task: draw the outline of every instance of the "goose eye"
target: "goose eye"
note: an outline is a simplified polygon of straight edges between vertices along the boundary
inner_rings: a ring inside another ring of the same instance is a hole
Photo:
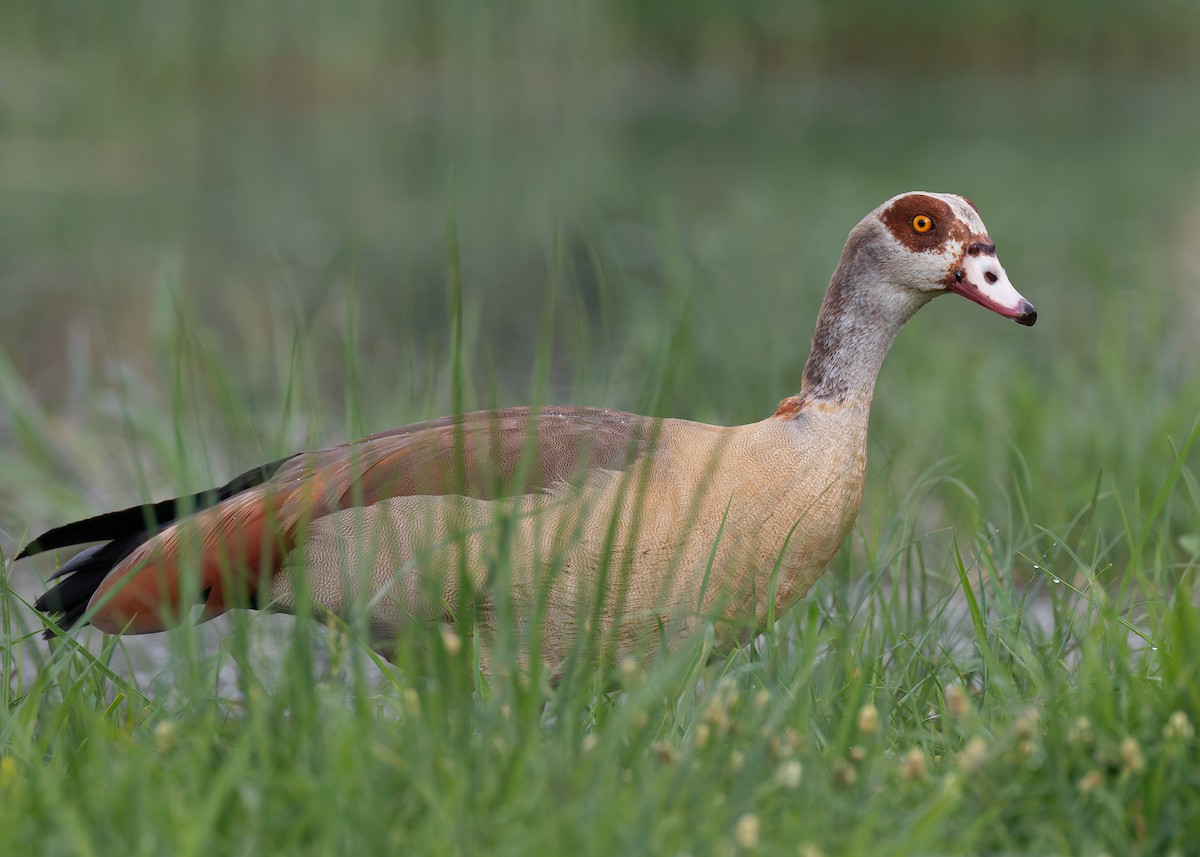
[[[927,233],[933,228],[934,224],[933,220],[929,216],[921,214],[914,217],[911,222],[913,229],[918,233]]]

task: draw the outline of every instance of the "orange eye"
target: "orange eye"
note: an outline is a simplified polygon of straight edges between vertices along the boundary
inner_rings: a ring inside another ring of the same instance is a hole
[[[914,217],[911,222],[913,229],[918,233],[927,233],[933,228],[934,224],[933,220],[927,215],[922,214]]]

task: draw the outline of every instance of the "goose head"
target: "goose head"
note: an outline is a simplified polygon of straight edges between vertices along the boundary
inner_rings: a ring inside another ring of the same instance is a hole
[[[870,401],[878,371],[898,330],[923,306],[939,294],[952,291],[1027,327],[1036,323],[1036,308],[1013,288],[997,258],[994,245],[974,205],[963,196],[923,192],[911,192],[894,197],[868,214],[851,232],[823,300],[805,369],[801,397],[794,400]],[[782,408],[780,413],[791,413],[796,409]]]
[[[956,293],[1022,325],[1032,326],[1037,320],[1036,308],[1012,286],[996,255],[996,249],[973,203],[963,196],[926,192],[910,192],[893,197],[867,216],[858,226],[869,245],[874,268],[892,288],[902,293],[904,302],[918,306],[941,293]]]

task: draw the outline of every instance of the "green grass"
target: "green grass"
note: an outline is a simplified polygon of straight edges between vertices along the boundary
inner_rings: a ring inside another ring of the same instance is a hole
[[[356,5],[363,17],[306,15],[284,31],[218,3],[205,19],[130,3],[100,21],[45,2],[6,10],[0,181],[0,543],[6,583],[0,603],[0,853],[463,853],[1186,854],[1200,835],[1197,564],[1200,559],[1196,352],[1200,162],[1193,62],[1181,48],[1197,30],[1193,7],[1114,5],[1090,15],[989,4],[988,36],[952,76],[915,62],[922,28],[942,7],[912,3],[913,20],[839,12],[840,6],[763,4],[736,14],[702,3],[680,24],[671,4],[553,4],[500,20],[451,3],[428,15]],[[10,563],[18,546],[49,525],[136,501],[205,489],[265,459],[458,409],[542,401],[602,405],[724,423],[758,420],[797,387],[820,296],[849,227],[886,196],[913,188],[965,192],[977,202],[1015,286],[1040,307],[1039,325],[1028,331],[947,296],[904,329],[882,372],[872,419],[869,486],[856,529],[813,594],[746,649],[713,654],[703,633],[643,666],[580,663],[557,685],[540,672],[483,675],[471,642],[414,626],[389,667],[362,648],[352,630],[250,613],[155,638],[40,641],[30,601],[52,563]]]
[[[1153,566],[1133,566],[1123,595],[1102,595],[1096,563],[1074,563],[1065,550],[1042,562],[1074,583],[1022,582],[1006,572],[1037,536],[1026,521],[1024,539],[981,533],[947,567],[921,559],[921,543],[899,515],[879,541],[863,540],[818,596],[791,612],[752,647],[715,657],[701,634],[675,654],[583,672],[554,687],[541,672],[484,677],[462,638],[417,628],[403,639],[397,666],[376,670],[358,646],[336,629],[316,661],[312,638],[327,632],[305,622],[275,633],[260,620],[238,621],[213,656],[202,656],[194,628],[171,633],[169,687],[154,691],[107,668],[116,640],[94,655],[64,640],[50,654],[25,645],[9,651],[21,676],[6,693],[0,812],[7,844],[44,853],[278,852],[385,849],[416,853],[660,853],[794,849],[800,843],[847,854],[1163,852],[1196,836],[1196,672],[1187,655],[1197,643],[1198,611],[1185,594],[1163,600],[1161,575]],[[16,628],[27,624],[27,611],[9,598]],[[219,670],[233,667],[237,678],[220,690]],[[972,578],[987,573],[990,585],[975,593]],[[1049,614],[1037,622],[1028,615],[1037,601]],[[1123,617],[1139,616],[1136,635]]]

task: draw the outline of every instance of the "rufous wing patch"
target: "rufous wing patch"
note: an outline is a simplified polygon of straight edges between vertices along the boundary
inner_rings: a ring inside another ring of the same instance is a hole
[[[533,414],[525,408],[481,412],[409,426],[355,443],[296,456],[284,462],[269,481],[238,493],[211,508],[174,523],[139,546],[105,577],[89,602],[93,624],[107,632],[150,633],[174,625],[195,605],[204,605],[203,620],[252,600],[280,567],[283,557],[303,539],[309,523],[334,512],[404,496],[457,495],[485,499],[544,491],[591,468],[622,469],[648,452],[652,432],[649,420],[622,412],[587,408],[547,408]],[[532,459],[523,467],[523,458],[532,446]]]
[[[176,523],[139,547],[106,577],[90,600],[91,623],[106,633],[152,633],[176,625],[193,605],[204,604],[203,620],[212,618],[254,596],[274,572],[294,540],[295,528],[280,520],[278,512],[286,495],[263,486],[249,490],[209,509]],[[194,575],[185,567],[188,562],[196,562]],[[195,588],[184,586],[190,580]]]

